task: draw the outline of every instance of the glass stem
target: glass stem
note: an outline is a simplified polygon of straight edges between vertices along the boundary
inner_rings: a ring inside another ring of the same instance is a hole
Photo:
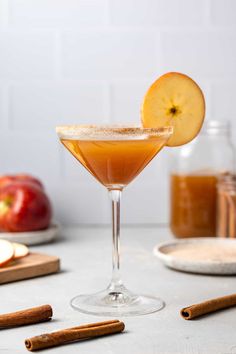
[[[108,288],[112,291],[115,291],[122,287],[122,282],[120,276],[120,208],[121,190],[117,189],[113,189],[108,191],[112,202],[112,279],[110,284]]]

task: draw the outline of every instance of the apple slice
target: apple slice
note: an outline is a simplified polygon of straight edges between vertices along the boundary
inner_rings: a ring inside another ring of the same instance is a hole
[[[23,244],[13,242],[15,243],[13,243],[14,253],[14,259],[18,259],[24,257],[29,254],[29,248]]]
[[[145,95],[141,110],[142,123],[145,128],[154,128],[173,125],[174,131],[167,143],[168,146],[179,146],[188,143],[197,136],[203,124],[205,113],[205,102],[203,93],[197,83],[187,76],[183,74],[175,72],[171,72],[162,76],[153,83]]]
[[[5,265],[14,258],[14,248],[12,244],[8,241],[4,240],[0,240],[0,266],[1,266]]]

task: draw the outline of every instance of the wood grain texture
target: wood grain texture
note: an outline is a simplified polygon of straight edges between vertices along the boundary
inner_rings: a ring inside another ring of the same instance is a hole
[[[44,254],[36,253],[30,253],[27,257],[16,260],[11,262],[3,268],[0,268],[0,284],[8,283],[20,280],[32,278],[53,273],[58,272],[60,268],[60,261],[58,257]]]

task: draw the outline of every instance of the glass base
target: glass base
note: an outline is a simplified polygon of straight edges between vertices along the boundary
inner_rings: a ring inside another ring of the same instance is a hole
[[[123,286],[115,290],[109,288],[103,291],[94,294],[88,295],[81,295],[74,297],[71,301],[71,305],[74,309],[84,313],[96,315],[101,316],[134,316],[147,314],[155,312],[161,310],[165,306],[164,302],[160,299],[155,297],[142,295],[137,295],[132,293]]]

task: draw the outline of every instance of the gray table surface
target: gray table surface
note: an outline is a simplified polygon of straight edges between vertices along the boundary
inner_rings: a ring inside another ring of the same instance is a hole
[[[179,314],[179,310],[183,307],[209,298],[236,292],[236,282],[234,276],[208,276],[194,275],[177,272],[167,269],[153,256],[152,251],[155,244],[170,239],[171,236],[167,228],[147,227],[127,227],[122,229],[122,273],[125,284],[135,292],[157,295],[166,301],[166,306],[162,311],[143,316],[123,318],[126,325],[126,331],[122,334],[72,344],[43,351],[45,353],[72,353],[132,354],[165,354],[170,353],[211,354],[236,354],[236,307],[192,321],[184,321]],[[4,313],[48,303],[52,305],[54,312],[54,316],[51,322],[0,331],[0,353],[6,353],[19,354],[28,352],[24,346],[24,339],[35,335],[85,323],[101,321],[101,317],[97,317],[80,313],[70,308],[69,300],[77,294],[94,292],[105,288],[110,277],[111,269],[111,242],[110,229],[106,227],[73,227],[63,229],[61,238],[56,243],[32,247],[32,250],[60,256],[62,268],[62,273],[8,284],[0,286],[0,312]]]

